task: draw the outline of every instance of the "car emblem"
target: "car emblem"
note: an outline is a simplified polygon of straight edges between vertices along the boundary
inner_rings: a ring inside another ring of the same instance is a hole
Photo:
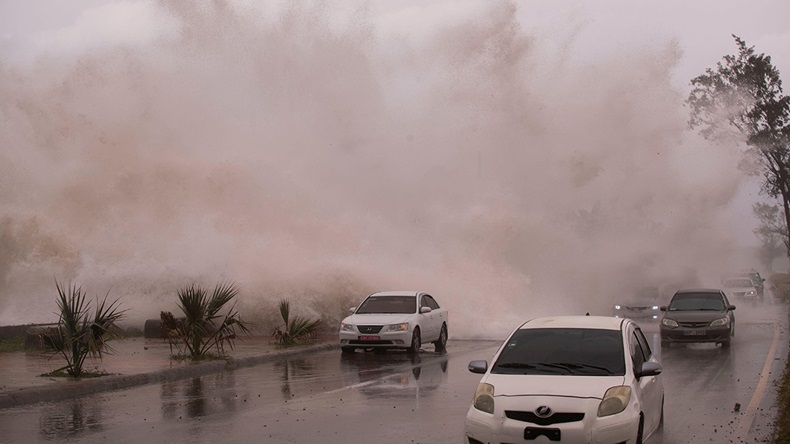
[[[536,416],[537,416],[541,418],[546,418],[552,415],[552,410],[547,406],[539,406],[535,411]]]

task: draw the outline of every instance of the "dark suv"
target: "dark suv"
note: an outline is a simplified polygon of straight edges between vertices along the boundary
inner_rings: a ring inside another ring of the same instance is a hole
[[[719,343],[726,348],[730,346],[731,340],[735,333],[735,318],[734,314],[735,306],[731,305],[723,291],[716,289],[684,289],[675,293],[668,306],[659,308],[664,314],[661,320],[660,327],[661,345],[666,348],[672,343],[684,343],[707,342]]]

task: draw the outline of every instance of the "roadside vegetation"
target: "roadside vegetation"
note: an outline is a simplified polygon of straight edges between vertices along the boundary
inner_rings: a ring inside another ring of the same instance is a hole
[[[778,390],[777,403],[779,412],[777,417],[775,429],[775,444],[790,444],[790,359],[786,363],[784,371],[777,388]],[[788,296],[790,296],[790,274],[780,273],[771,276],[770,279],[776,288],[778,297],[784,302],[788,301]]]
[[[238,289],[234,283],[218,283],[211,294],[201,285],[193,285],[180,289],[177,293],[179,301],[178,306],[184,316],[177,318],[171,313],[162,311],[161,316],[161,325],[166,338],[170,342],[171,351],[175,348],[179,352],[173,357],[185,357],[195,360],[224,357],[226,344],[232,349],[239,334],[249,335],[249,327],[236,310],[233,300],[238,295]]]
[[[7,352],[12,352],[23,351],[26,349],[25,342],[23,337],[11,337],[9,338],[0,339],[0,353]]]
[[[107,342],[120,331],[116,323],[123,317],[124,311],[119,309],[118,300],[108,303],[106,294],[103,300],[97,301],[95,310],[91,311],[91,302],[87,300],[84,291],[75,285],[62,287],[56,280],[56,286],[58,294],[58,310],[59,318],[56,326],[47,329],[40,334],[41,342],[45,348],[53,351],[53,356],[59,355],[65,359],[66,365],[48,374],[56,376],[64,374],[77,378],[83,375],[83,368],[85,360],[89,357],[102,359],[104,353],[113,353]]]
[[[310,341],[316,339],[318,329],[321,324],[320,320],[312,320],[302,316],[291,316],[290,309],[290,303],[286,300],[279,301],[279,311],[284,324],[275,328],[272,334],[278,344],[285,345],[290,345]]]

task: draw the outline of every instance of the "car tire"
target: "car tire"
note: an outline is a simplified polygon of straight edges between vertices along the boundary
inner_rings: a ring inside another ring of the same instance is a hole
[[[439,339],[433,343],[435,347],[435,352],[441,352],[445,351],[446,347],[448,336],[446,324],[443,324],[441,328]]]
[[[667,350],[671,348],[671,344],[670,342],[665,340],[661,340],[661,346],[662,350],[667,349]]]
[[[659,423],[657,427],[657,431],[663,431],[664,425],[664,399],[662,398],[661,408],[660,417]]]
[[[417,354],[421,346],[421,340],[420,331],[418,327],[413,331],[411,343],[407,351],[408,353],[413,354]]]
[[[355,348],[353,347],[341,347],[341,352],[344,354],[350,354],[355,352]]]
[[[721,343],[722,347],[722,348],[729,349],[731,345],[731,340],[729,337],[728,339],[724,341]]]

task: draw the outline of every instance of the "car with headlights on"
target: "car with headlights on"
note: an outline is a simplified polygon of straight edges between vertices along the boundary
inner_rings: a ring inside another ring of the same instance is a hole
[[[665,302],[662,298],[658,287],[644,287],[635,292],[633,296],[617,302],[613,307],[613,316],[620,318],[628,318],[636,320],[658,321],[661,313],[659,309],[661,305]]]
[[[475,392],[465,420],[465,441],[469,444],[535,442],[607,443],[641,443],[663,425],[664,389],[661,374],[662,368],[638,324],[633,320],[602,316],[558,316],[532,319],[519,326],[500,347],[492,359],[492,366],[483,360],[470,361],[468,370],[483,375]]]
[[[730,303],[725,293],[719,289],[682,289],[675,293],[668,306],[662,306],[660,311],[664,312],[660,325],[660,335],[662,347],[668,347],[673,343],[717,343],[728,349],[735,334],[735,318],[734,311],[736,307]]]
[[[758,299],[762,300],[762,296],[758,291],[753,280],[747,276],[742,276],[740,277],[730,277],[722,279],[722,289],[732,300],[751,303],[756,303]]]
[[[340,346],[343,353],[351,353],[358,349],[376,349],[381,350],[393,348],[404,349],[411,353],[417,353],[424,343],[433,343],[436,351],[445,351],[448,335],[448,311],[440,306],[434,297],[427,293],[416,291],[389,291],[370,294],[359,306],[350,308],[351,315],[341,321],[339,333]]]

